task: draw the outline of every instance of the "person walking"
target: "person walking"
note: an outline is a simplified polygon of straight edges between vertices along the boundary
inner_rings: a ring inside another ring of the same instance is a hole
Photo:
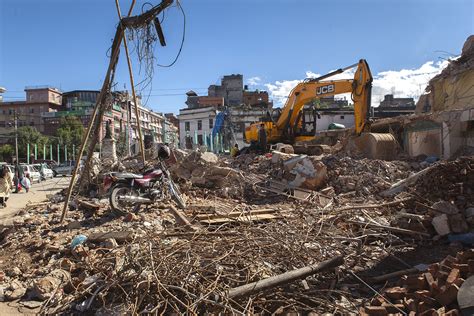
[[[15,169],[15,182],[14,180],[15,187],[15,191],[13,192],[18,193],[19,191],[21,186],[23,186],[24,171],[22,166],[17,163],[16,162]],[[28,190],[27,191],[28,193]]]
[[[12,182],[12,178],[9,171],[8,167],[5,165],[0,169],[0,205],[4,207],[6,207],[6,203],[8,199],[11,192]]]

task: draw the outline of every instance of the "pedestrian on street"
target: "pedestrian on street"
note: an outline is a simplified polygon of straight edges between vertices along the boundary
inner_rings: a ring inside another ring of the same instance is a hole
[[[5,164],[1,169],[0,172],[0,205],[4,207],[6,207],[6,203],[8,199],[11,192],[12,183],[12,179],[9,170]]]
[[[15,182],[14,180],[15,187],[15,193],[18,193],[21,186],[25,186],[23,185],[24,181],[24,173],[23,166],[19,165],[20,164],[16,163],[15,168]],[[28,192],[28,188],[24,188],[26,189],[26,192]]]

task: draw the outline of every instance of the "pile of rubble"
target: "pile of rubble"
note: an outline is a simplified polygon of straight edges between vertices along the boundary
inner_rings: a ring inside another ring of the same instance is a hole
[[[380,295],[371,300],[370,305],[365,307],[360,310],[360,315],[384,315],[402,313],[406,315],[460,315],[460,308],[471,308],[472,313],[474,278],[474,249],[468,249],[470,250],[458,252],[456,256],[448,256],[440,262],[429,265],[424,272],[412,274],[405,274],[401,276],[398,282],[398,286],[386,288]]]
[[[472,169],[474,158],[463,158],[449,162],[440,162],[423,169],[419,164],[400,161],[384,161],[331,156],[313,157],[276,152],[266,156],[248,155],[232,159],[196,151],[191,153],[175,152],[176,161],[170,168],[187,200],[188,208],[180,212],[169,202],[142,209],[138,214],[116,217],[109,211],[107,199],[79,197],[73,200],[66,222],[60,223],[62,195],[55,196],[53,202],[33,205],[20,213],[13,226],[0,230],[0,247],[4,255],[0,263],[0,299],[17,300],[22,307],[39,309],[39,313],[93,313],[99,315],[143,313],[311,313],[347,314],[362,311],[371,315],[373,310],[389,313],[398,307],[405,313],[414,305],[421,311],[418,291],[429,291],[426,284],[415,289],[409,285],[421,262],[430,264],[470,246],[467,234],[472,230]],[[471,258],[466,255],[446,268],[430,271],[440,290],[427,295],[433,298],[451,291],[452,284],[461,287],[460,277],[466,280]],[[383,276],[390,286],[408,286],[395,298],[374,280],[374,275]],[[290,194],[297,187],[317,199],[301,198]],[[260,183],[272,181],[282,184],[281,189],[269,188]],[[459,277],[451,283],[446,281],[454,269],[460,270]],[[459,307],[451,301],[444,306],[446,311]],[[436,188],[428,189],[434,178],[438,180]],[[406,275],[401,283],[392,277]],[[374,290],[384,301],[373,299]],[[428,310],[442,305],[425,305]]]

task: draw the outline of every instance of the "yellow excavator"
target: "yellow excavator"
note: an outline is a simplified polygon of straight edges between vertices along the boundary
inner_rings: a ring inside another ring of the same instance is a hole
[[[362,59],[357,63],[316,78],[307,79],[297,85],[290,93],[281,113],[275,121],[271,116],[249,126],[245,129],[245,139],[247,143],[257,144],[265,148],[269,144],[283,143],[302,146],[310,149],[312,144],[317,143],[318,136],[315,135],[315,121],[309,123],[314,124],[309,135],[308,129],[304,128],[306,116],[303,112],[304,106],[313,100],[350,92],[354,106],[354,116],[355,122],[354,131],[349,142],[350,146],[356,146],[367,158],[382,159],[392,159],[397,147],[397,143],[393,135],[389,133],[370,133],[370,126],[369,115],[371,107],[371,91],[373,78],[366,60]],[[336,80],[324,80],[330,77],[356,67],[354,79]]]

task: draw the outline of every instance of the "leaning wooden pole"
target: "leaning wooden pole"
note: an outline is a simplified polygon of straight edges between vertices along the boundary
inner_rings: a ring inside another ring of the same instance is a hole
[[[129,72],[130,81],[132,93],[134,104],[134,109],[136,118],[138,133],[139,138],[140,148],[143,164],[145,165],[146,161],[144,144],[141,127],[138,105],[135,89],[134,79],[132,66],[129,54],[128,46],[126,36],[126,31],[124,28],[123,33],[124,31],[123,42],[126,55]],[[118,16],[120,21],[122,19],[120,7],[119,0],[115,0]]]
[[[137,16],[131,16],[121,19],[116,31],[112,47],[112,52],[106,76],[95,106],[94,111],[88,126],[87,131],[83,139],[79,153],[79,161],[76,165],[72,174],[65,200],[61,218],[61,222],[63,221],[67,212],[72,192],[76,179],[80,164],[80,160],[82,157],[92,130],[94,127],[98,112],[103,113],[104,102],[106,93],[110,88],[111,80],[111,75],[117,64],[120,50],[120,44],[124,35],[124,30],[128,27],[136,27],[150,22],[153,18],[170,5],[172,4],[173,0],[163,0],[160,4],[145,12]],[[92,156],[92,152],[89,152],[86,160],[84,163],[84,169],[88,170],[89,163]],[[132,11],[135,0],[134,0],[129,11],[129,16]],[[91,146],[89,151],[94,150]],[[98,121],[101,122],[101,116]]]
[[[61,222],[64,220],[69,204],[72,193],[73,188],[76,180],[78,170],[80,166],[80,162],[92,130],[94,127],[94,123],[96,119],[98,110],[104,106],[104,100],[105,94],[109,87],[110,83],[110,75],[118,60],[119,53],[120,49],[120,44],[116,45],[116,43],[120,43],[123,36],[123,29],[119,27],[116,32],[114,40],[114,44],[112,48],[112,53],[109,64],[106,76],[101,90],[97,99],[95,107],[91,118],[85,135],[82,141],[81,147],[79,153],[79,158],[75,165],[69,185],[61,217]],[[84,166],[88,166],[88,161],[84,162]],[[87,160],[89,160],[91,155],[90,156],[90,152]],[[99,135],[94,135],[97,137]]]

